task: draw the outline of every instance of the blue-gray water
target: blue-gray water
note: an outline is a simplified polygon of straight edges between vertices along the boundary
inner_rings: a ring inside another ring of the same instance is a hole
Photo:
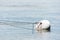
[[[17,23],[13,23],[11,26],[11,24],[9,25],[5,23],[0,23],[0,40],[60,40],[60,13],[56,12],[58,11],[52,11],[54,10],[50,11],[46,9],[45,11],[45,9],[41,10],[33,8],[31,10],[30,7],[25,7],[27,8],[23,7],[19,8],[21,7],[0,7],[0,9],[3,9],[1,10],[0,11],[0,21],[5,21],[3,20],[7,21],[5,20],[9,21],[13,21],[24,22],[33,22],[31,23],[37,22],[41,20],[45,20],[46,19],[50,21],[51,23],[51,32],[39,32],[41,33],[37,32],[35,31],[37,30],[33,30],[33,25],[31,24],[23,24],[19,23],[21,24]]]

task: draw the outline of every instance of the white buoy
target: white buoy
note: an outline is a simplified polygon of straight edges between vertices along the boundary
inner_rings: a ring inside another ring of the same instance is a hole
[[[42,20],[36,24],[35,29],[39,31],[42,30],[46,30],[50,31],[50,22],[47,20]]]

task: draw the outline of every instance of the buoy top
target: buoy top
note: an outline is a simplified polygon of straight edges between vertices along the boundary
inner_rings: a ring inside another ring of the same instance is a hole
[[[42,20],[37,24],[41,23],[43,24],[39,27],[45,28],[48,28],[50,26],[50,22],[47,20]]]

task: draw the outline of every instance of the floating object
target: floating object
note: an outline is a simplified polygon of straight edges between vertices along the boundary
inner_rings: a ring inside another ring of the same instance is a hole
[[[47,20],[41,20],[39,23],[38,21],[35,27],[35,28],[37,31],[46,30],[50,31],[50,22]]]

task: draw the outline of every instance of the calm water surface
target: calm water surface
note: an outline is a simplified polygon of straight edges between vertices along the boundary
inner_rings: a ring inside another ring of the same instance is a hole
[[[0,9],[3,9],[1,10],[0,11],[0,15],[1,13],[0,18],[0,22],[3,22],[1,23],[0,24],[0,40],[60,40],[60,13],[55,13],[51,12],[53,13],[47,12],[46,10],[40,11],[42,10],[31,8],[23,7],[19,8],[21,7],[0,7]],[[18,22],[33,22],[32,23],[39,21],[44,19],[46,19],[50,21],[51,23],[51,32],[35,32],[37,31],[33,29],[33,24],[25,24],[23,23],[23,24]],[[10,23],[5,22],[7,21],[11,21],[13,22]],[[19,21],[16,23],[14,23],[13,21]]]

